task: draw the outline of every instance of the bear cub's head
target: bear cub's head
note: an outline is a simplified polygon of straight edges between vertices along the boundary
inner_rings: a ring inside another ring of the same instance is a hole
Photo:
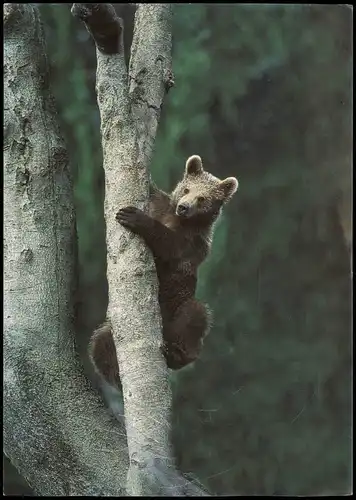
[[[188,158],[186,164],[184,176],[171,195],[176,214],[183,223],[211,222],[219,215],[221,207],[229,200],[237,190],[238,184],[237,178],[229,177],[223,180],[217,178],[204,170],[200,156],[195,155]]]

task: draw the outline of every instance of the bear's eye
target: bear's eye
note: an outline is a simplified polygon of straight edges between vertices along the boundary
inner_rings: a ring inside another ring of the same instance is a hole
[[[183,192],[184,194],[188,194],[189,193],[189,189],[187,188],[185,188]]]
[[[198,203],[199,202],[200,203],[204,202],[205,198],[200,196],[197,198]]]

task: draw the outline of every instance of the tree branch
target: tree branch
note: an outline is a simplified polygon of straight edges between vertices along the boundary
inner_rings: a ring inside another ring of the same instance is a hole
[[[4,96],[5,100],[4,173],[4,428],[4,449],[7,456],[38,494],[46,496],[56,495],[122,495],[128,465],[124,430],[111,418],[87,382],[76,356],[74,343],[72,298],[75,251],[75,222],[67,154],[59,134],[49,89],[45,51],[38,10],[31,4],[4,4]]]

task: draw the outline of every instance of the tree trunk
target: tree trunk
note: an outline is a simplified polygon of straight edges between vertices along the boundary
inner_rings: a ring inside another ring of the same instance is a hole
[[[4,445],[5,453],[38,495],[119,495],[123,491],[127,468],[126,443],[124,432],[109,416],[102,404],[90,388],[76,357],[74,344],[72,299],[75,251],[75,223],[72,194],[66,150],[59,136],[51,97],[49,93],[47,68],[42,32],[37,8],[29,4],[4,4],[4,105],[5,109],[4,160]]]
[[[101,127],[104,165],[106,181],[105,216],[107,232],[109,301],[108,312],[113,328],[124,398],[125,416],[130,463],[127,485],[127,492],[134,495],[161,494],[162,481],[152,478],[157,459],[172,465],[169,431],[171,396],[166,365],[159,348],[162,341],[157,279],[152,255],[141,239],[119,225],[115,218],[118,209],[127,206],[135,206],[144,210],[148,208],[149,165],[164,93],[163,70],[170,67],[171,58],[170,21],[170,5],[147,5],[141,4],[138,8],[135,18],[135,28],[130,61],[130,94],[128,89],[124,53],[113,56],[106,56],[97,51],[98,66],[97,81],[98,100],[102,123]]]

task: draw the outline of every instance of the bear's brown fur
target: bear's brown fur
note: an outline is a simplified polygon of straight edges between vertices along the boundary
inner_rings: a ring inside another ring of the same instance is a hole
[[[206,306],[195,300],[198,267],[208,255],[212,240],[213,226],[219,215],[222,207],[236,191],[239,182],[231,176],[223,181],[204,171],[201,158],[195,154],[187,160],[184,176],[170,195],[165,193],[152,184],[150,190],[150,201],[148,214],[134,207],[120,209],[116,216],[119,223],[142,237],[153,254],[159,281],[159,300],[163,323],[163,351],[169,368],[178,369],[192,362],[198,357],[204,336],[209,332],[210,314]],[[90,342],[90,356],[98,372],[112,385],[119,385],[119,372],[110,324],[106,322],[95,331]]]

